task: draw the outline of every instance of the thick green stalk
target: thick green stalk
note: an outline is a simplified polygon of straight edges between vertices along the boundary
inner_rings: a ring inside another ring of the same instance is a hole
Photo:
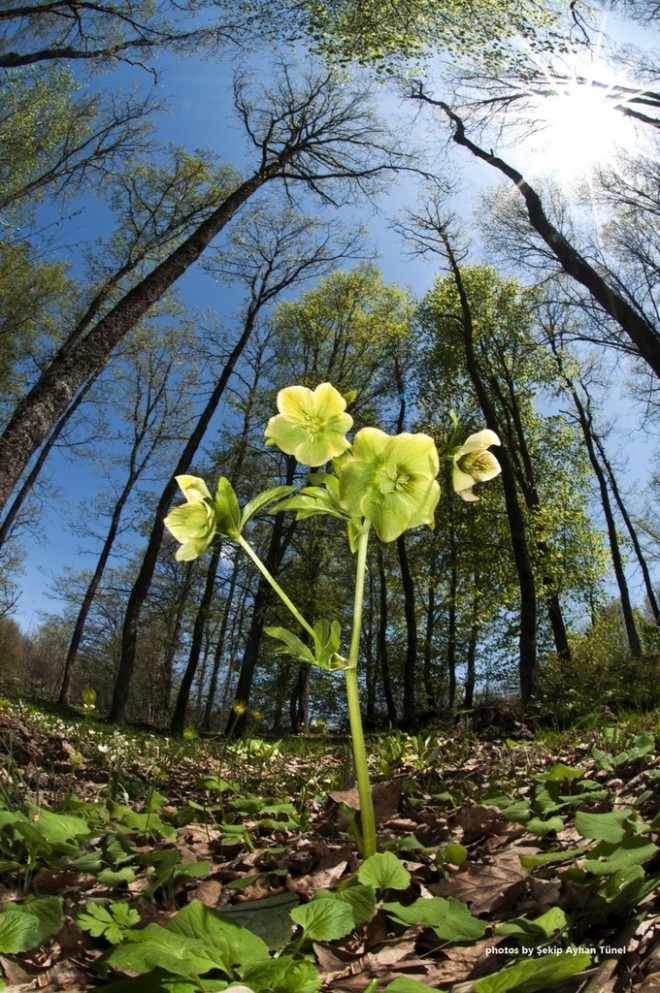
[[[345,672],[345,682],[354,761],[360,805],[362,836],[362,855],[366,858],[375,853],[377,848],[375,817],[361,714],[357,671],[361,634],[367,550],[370,524],[366,520],[358,543],[352,635],[348,663]],[[302,627],[314,638],[314,630],[301,614],[247,541],[239,534],[237,541]]]
[[[357,671],[361,634],[367,550],[370,524],[365,521],[364,528],[359,540],[357,555],[353,621],[353,627],[347,668],[345,670],[345,681],[354,761],[360,805],[362,836],[362,854],[365,859],[376,853],[377,846],[375,816],[368,767],[367,753],[362,724]]]
[[[252,560],[267,581],[303,628],[314,638],[316,633],[313,628],[300,613],[288,596],[281,587],[248,542],[244,539],[241,534],[235,539]]]

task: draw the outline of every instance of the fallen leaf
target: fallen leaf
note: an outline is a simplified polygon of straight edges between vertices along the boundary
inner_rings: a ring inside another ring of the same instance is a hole
[[[506,851],[499,855],[496,862],[484,864],[467,863],[466,868],[454,874],[450,878],[428,887],[435,896],[453,896],[470,905],[470,909],[475,916],[491,912],[495,909],[501,910],[513,907],[524,887],[529,871],[521,866],[517,852]]]
[[[448,818],[462,828],[464,842],[468,843],[485,836],[496,834],[501,834],[508,824],[499,809],[493,806],[477,805],[469,806],[465,805]]]

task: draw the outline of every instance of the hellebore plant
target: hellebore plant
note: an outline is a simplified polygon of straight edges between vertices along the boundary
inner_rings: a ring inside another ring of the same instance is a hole
[[[242,510],[229,480],[220,477],[214,497],[202,479],[187,475],[176,477],[187,502],[171,511],[164,523],[182,546],[176,551],[177,560],[188,561],[199,557],[217,539],[234,541],[245,551],[309,637],[306,645],[296,633],[281,627],[266,628],[267,633],[280,642],[277,651],[326,670],[344,672],[353,753],[360,804],[360,828],[355,838],[365,859],[376,852],[376,828],[359,699],[358,666],[368,542],[372,527],[381,541],[392,542],[409,529],[425,524],[432,528],[441,490],[436,478],[441,464],[433,438],[421,433],[403,433],[392,436],[370,426],[357,431],[352,443],[345,437],[354,422],[346,407],[355,394],[343,396],[329,383],[322,383],[313,390],[300,386],[287,387],[277,394],[278,414],[270,419],[265,431],[267,443],[296,458],[298,462],[315,470],[297,493],[292,486],[276,486],[257,495]],[[347,657],[340,654],[341,634],[339,621],[322,618],[310,623],[298,610],[244,536],[245,527],[256,514],[268,507],[270,512],[294,511],[299,519],[328,514],[345,521],[351,551],[357,556],[352,629]],[[493,430],[485,430],[471,436],[462,446],[451,447],[446,457],[453,463],[453,487],[466,502],[479,499],[472,491],[473,484],[493,478],[501,469],[487,447],[500,442]],[[331,464],[333,472],[320,469]]]

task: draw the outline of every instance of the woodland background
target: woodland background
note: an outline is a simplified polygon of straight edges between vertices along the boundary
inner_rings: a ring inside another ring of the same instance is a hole
[[[303,481],[294,461],[264,446],[263,430],[281,386],[329,381],[343,391],[355,390],[354,427],[375,423],[387,431],[424,430],[446,448],[455,411],[465,436],[487,425],[500,435],[502,476],[469,505],[453,497],[448,468],[435,526],[371,548],[363,652],[364,709],[370,722],[410,727],[489,695],[517,695],[569,714],[598,701],[645,706],[656,702],[660,643],[657,573],[660,536],[658,512],[659,240],[657,3],[500,3],[337,3],[134,0],[101,3],[47,0],[34,4],[0,3],[0,353],[1,403],[0,689],[7,695],[70,703],[92,687],[100,714],[159,727],[274,731],[345,722],[333,678],[279,657],[263,628],[287,621],[248,561],[227,545],[191,564],[178,563],[161,521],[178,497],[174,475],[228,476],[244,501],[266,486]],[[352,566],[341,527],[281,514],[259,519],[252,535],[267,562],[308,616],[350,610]],[[203,148],[172,140],[187,110],[194,117],[209,110]],[[34,561],[47,568],[48,611],[30,617],[23,605],[45,581]],[[582,159],[581,131],[593,153]]]

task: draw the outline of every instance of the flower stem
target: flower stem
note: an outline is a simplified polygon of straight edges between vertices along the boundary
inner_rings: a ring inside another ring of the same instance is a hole
[[[360,805],[362,836],[362,854],[365,859],[376,853],[377,845],[375,817],[361,713],[357,669],[361,634],[367,550],[370,524],[365,521],[364,528],[360,537],[357,552],[356,575],[352,636],[347,667],[344,671],[354,761]]]
[[[252,547],[242,535],[238,535],[236,541],[252,560],[267,581],[303,628],[314,638],[316,633],[313,628],[300,613],[288,596],[281,587]]]

